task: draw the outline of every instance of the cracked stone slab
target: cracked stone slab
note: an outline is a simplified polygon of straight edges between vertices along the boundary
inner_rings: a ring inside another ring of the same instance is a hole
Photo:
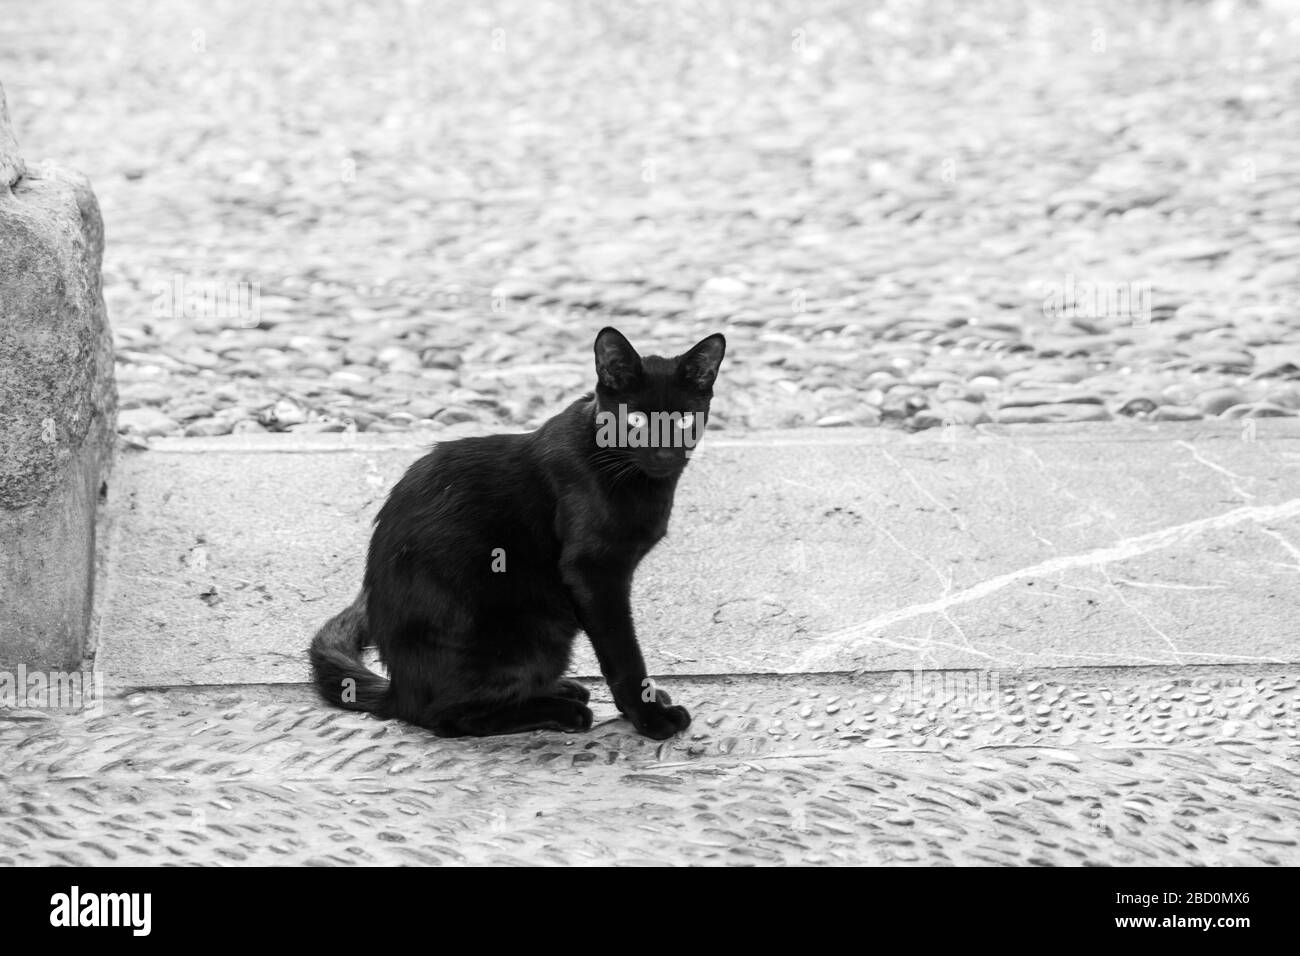
[[[668,675],[944,668],[1300,661],[1300,435],[1298,424],[1272,418],[1250,424],[995,426],[907,435],[876,431],[786,432],[735,440],[711,434],[682,481],[668,537],[647,560],[635,584],[635,609],[652,673]],[[99,660],[109,682],[129,685],[301,681],[306,675],[303,649],[317,626],[351,599],[360,581],[370,521],[400,473],[425,449],[407,440],[358,435],[173,440],[123,456],[110,496],[114,519]],[[575,672],[599,672],[582,641]]]
[[[799,863],[809,864],[1294,865],[1300,862],[1300,801],[1297,797],[1298,671],[1241,665],[1229,667],[1067,669],[994,675],[978,672],[677,678],[668,686],[697,716],[687,735],[659,743],[638,736],[618,717],[603,686],[593,686],[597,724],[589,734],[538,733],[477,740],[440,740],[417,728],[326,708],[302,685],[159,689],[111,697],[97,715],[16,714],[0,721],[0,865],[68,864],[642,864]]]

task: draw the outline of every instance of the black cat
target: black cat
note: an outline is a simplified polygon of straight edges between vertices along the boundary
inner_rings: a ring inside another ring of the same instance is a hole
[[[665,534],[677,482],[707,421],[712,391],[726,345],[722,334],[711,335],[677,358],[641,357],[619,331],[605,327],[595,339],[597,387],[531,433],[469,438],[443,443],[413,465],[394,488],[375,521],[362,593],[353,605],[329,621],[312,640],[310,656],[318,689],[328,703],[402,719],[445,736],[480,736],[546,729],[584,732],[592,722],[586,687],[564,677],[577,631],[586,631],[618,708],[643,735],[662,740],[688,727],[691,715],[650,682],[634,630],[630,601],[631,578],[639,562]],[[391,677],[386,681],[362,665],[358,654],[367,643],[376,645]]]

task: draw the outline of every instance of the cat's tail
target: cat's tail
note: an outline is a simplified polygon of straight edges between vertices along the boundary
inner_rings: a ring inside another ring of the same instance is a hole
[[[389,691],[389,681],[369,670],[361,661],[361,650],[367,644],[366,593],[364,589],[353,604],[326,622],[315,635],[310,646],[309,655],[317,690],[327,702],[345,709],[376,713],[385,717]]]

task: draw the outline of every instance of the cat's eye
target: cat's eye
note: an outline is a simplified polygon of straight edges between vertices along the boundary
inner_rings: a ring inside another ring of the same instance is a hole
[[[643,412],[630,412],[627,417],[627,422],[630,427],[637,429],[644,428],[648,423],[648,418]]]
[[[683,413],[678,419],[676,423],[677,428],[684,431],[692,429],[695,424],[695,417],[694,413]]]

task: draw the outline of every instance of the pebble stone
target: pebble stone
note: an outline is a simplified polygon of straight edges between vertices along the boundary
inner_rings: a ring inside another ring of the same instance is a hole
[[[68,30],[24,67],[23,138],[72,167],[92,171],[111,244],[103,286],[116,344],[122,432],[135,436],[333,429],[349,413],[357,430],[533,427],[592,385],[591,342],[602,325],[615,325],[646,350],[679,351],[715,329],[728,335],[728,353],[714,406],[729,430],[800,426],[920,429],[991,421],[1027,423],[1279,415],[1300,410],[1300,322],[1296,321],[1300,144],[1300,107],[1286,95],[1300,80],[1292,49],[1293,17],[1286,4],[1227,3],[1209,31],[1203,7],[1173,4],[1143,12],[1159,42],[1114,42],[1097,54],[1068,9],[1041,8],[1029,29],[992,0],[907,6],[864,33],[839,3],[791,49],[789,13],[771,4],[748,11],[743,31],[685,3],[652,16],[634,4],[581,23],[569,5],[542,0],[495,51],[476,11],[404,10],[402,16],[353,19],[330,7],[302,27],[302,41],[331,55],[304,58],[270,8],[252,27],[237,6],[204,11],[207,37],[240,37],[240,46],[195,62],[186,8],[163,5],[125,31],[92,16],[68,18]],[[16,36],[47,36],[39,5],[19,5],[7,16]],[[1223,50],[1249,50],[1249,83],[1224,75]],[[474,100],[430,94],[454,76],[476,76]],[[1100,0],[1095,22],[1129,22],[1132,13],[1120,0]],[[374,50],[394,51],[390,80],[371,82]],[[62,108],[78,90],[95,90],[95,109]],[[875,48],[883,42],[896,54],[882,71]],[[1069,118],[1088,117],[1087,136]]]

